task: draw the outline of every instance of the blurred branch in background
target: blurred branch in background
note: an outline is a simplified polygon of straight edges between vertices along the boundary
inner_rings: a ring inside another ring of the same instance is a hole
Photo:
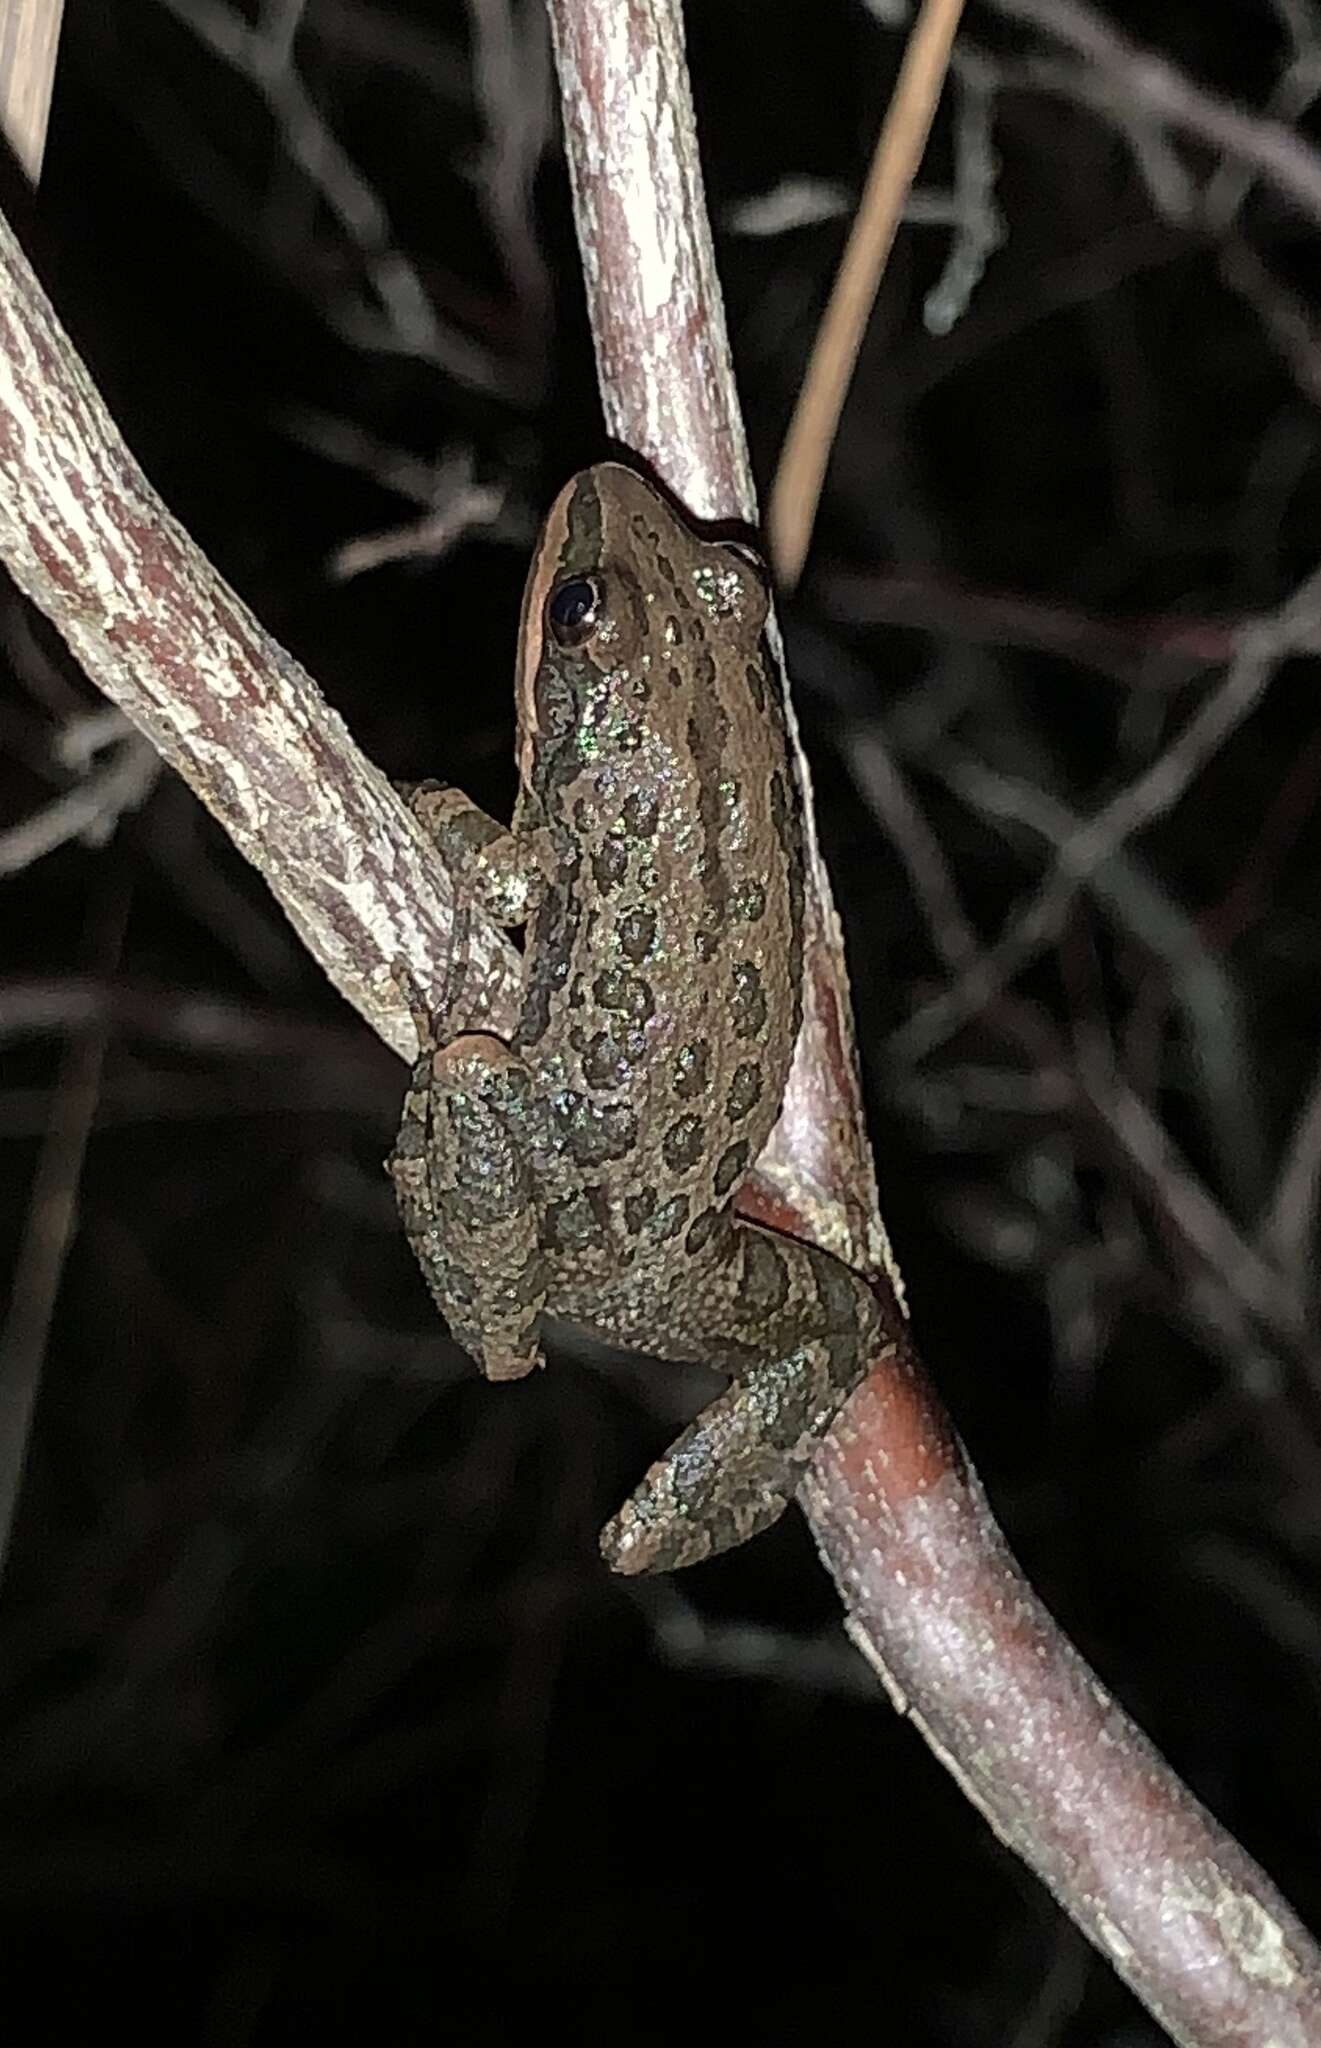
[[[897,228],[929,134],[963,8],[963,0],[922,0],[848,239],[817,334],[769,496],[765,520],[767,544],[778,581],[788,593],[796,586],[807,552],[828,461],[850,381]],[[963,264],[970,277],[978,274],[993,230],[973,240],[965,231],[955,248],[980,250]],[[935,322],[936,332],[951,325],[955,308],[967,294],[964,283],[955,284],[947,272],[948,310],[942,305]]]
[[[0,124],[6,139],[34,185],[40,177],[58,51],[64,0],[0,0]]]
[[[254,225],[267,239],[271,274],[298,287],[319,318],[352,350],[413,360],[465,388],[522,408],[535,400],[543,380],[549,286],[531,211],[534,181],[549,141],[552,104],[544,13],[528,0],[467,0],[472,34],[471,69],[463,70],[446,44],[403,18],[389,26],[360,10],[299,0],[264,0],[254,14],[231,0],[154,0],[217,63],[253,93],[273,131],[281,166]],[[422,274],[395,228],[389,202],[337,133],[301,59],[320,45],[335,51],[363,50],[372,62],[415,84],[446,110],[470,88],[481,136],[462,177],[486,224],[510,294],[501,307],[454,278]],[[155,149],[175,161],[182,182],[240,245],[253,235],[252,196],[228,155],[229,136],[199,108],[182,109],[159,80],[147,79],[137,116]]]

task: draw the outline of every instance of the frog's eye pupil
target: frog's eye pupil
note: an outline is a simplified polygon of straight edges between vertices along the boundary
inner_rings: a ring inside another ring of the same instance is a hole
[[[562,648],[575,648],[584,644],[594,633],[599,623],[602,593],[595,578],[576,576],[566,579],[553,590],[547,602],[547,617],[554,639]]]

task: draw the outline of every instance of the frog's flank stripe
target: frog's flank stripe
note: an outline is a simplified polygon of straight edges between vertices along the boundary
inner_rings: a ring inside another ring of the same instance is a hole
[[[701,886],[717,931],[723,927],[729,898],[729,879],[720,843],[725,814],[721,791],[724,755],[730,731],[729,718],[718,696],[712,690],[703,690],[699,682],[687,726],[687,738],[698,793],[698,817],[702,847],[700,866]]]
[[[593,476],[588,471],[577,479],[567,509],[567,541],[563,557],[558,566],[561,572],[590,572],[599,566],[603,550],[603,515],[600,497]]]
[[[576,922],[574,895],[567,877],[561,876],[547,887],[528,935],[523,998],[519,1020],[510,1042],[517,1048],[526,1051],[538,1045],[550,1027],[552,999],[563,986]]]

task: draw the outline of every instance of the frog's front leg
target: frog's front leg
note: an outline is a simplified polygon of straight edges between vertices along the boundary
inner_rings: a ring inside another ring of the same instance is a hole
[[[441,1039],[457,1031],[473,1014],[464,1000],[468,975],[471,922],[474,909],[501,928],[524,924],[534,912],[545,888],[544,833],[534,829],[507,829],[480,809],[460,790],[432,781],[398,787],[411,812],[439,850],[454,887],[455,903],[449,958],[438,1005]]]
[[[522,1377],[542,1361],[537,1329],[546,1291],[533,1163],[538,1107],[525,1064],[501,1041],[483,1032],[450,1034],[461,1005],[470,912],[475,908],[500,926],[522,924],[536,907],[544,881],[538,833],[508,831],[455,789],[428,781],[402,791],[413,814],[438,847],[455,885],[456,912],[451,955],[439,1017],[425,1007],[405,970],[401,977],[420,1044],[394,1150],[387,1161],[405,1228],[430,1290],[453,1335],[492,1380]]]
[[[437,847],[454,882],[456,893],[481,911],[492,922],[507,928],[525,923],[535,909],[545,883],[540,833],[510,830],[484,812],[460,790],[431,780],[400,788],[409,809]]]
[[[878,1301],[863,1278],[818,1248],[768,1232],[729,1216],[706,1251],[676,1283],[671,1300],[637,1340],[664,1357],[705,1358],[733,1376],[735,1383],[694,1420],[601,1533],[601,1550],[613,1570],[628,1574],[680,1568],[741,1543],[778,1520],[843,1402],[879,1355],[886,1337]]]
[[[439,1047],[425,1017],[418,1020],[420,1046],[394,1151],[387,1161],[407,1234],[434,1299],[455,1338],[491,1380],[519,1379],[543,1361],[537,1332],[546,1292],[533,1161],[540,1110],[527,1067],[502,1041],[485,1034],[465,1034]]]

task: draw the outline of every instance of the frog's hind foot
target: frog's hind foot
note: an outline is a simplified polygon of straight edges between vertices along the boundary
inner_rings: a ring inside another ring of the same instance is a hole
[[[658,1462],[600,1534],[600,1551],[612,1570],[627,1576],[682,1568],[740,1544],[771,1526],[788,1506],[803,1471],[828,1428],[844,1392],[828,1343],[810,1343],[786,1358],[755,1367],[706,1408]]]

